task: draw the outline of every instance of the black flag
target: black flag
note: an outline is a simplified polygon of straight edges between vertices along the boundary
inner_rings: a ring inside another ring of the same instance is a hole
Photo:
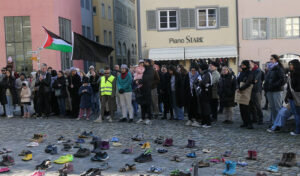
[[[114,49],[113,48],[108,46],[102,45],[91,40],[81,35],[74,32],[73,33],[73,53],[72,60],[81,60],[94,61],[104,63],[108,63],[108,57]]]

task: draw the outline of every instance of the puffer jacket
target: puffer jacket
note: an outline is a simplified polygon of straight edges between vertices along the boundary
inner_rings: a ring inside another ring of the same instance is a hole
[[[266,75],[264,86],[265,91],[272,92],[283,91],[283,86],[284,86],[286,82],[285,75],[283,69],[278,65],[277,65],[270,69]]]

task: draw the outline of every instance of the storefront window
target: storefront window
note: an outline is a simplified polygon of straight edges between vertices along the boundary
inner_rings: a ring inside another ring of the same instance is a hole
[[[175,10],[165,10],[163,11],[159,11],[159,26],[160,30],[171,30],[176,29],[178,28],[177,11]]]
[[[285,23],[285,31],[286,37],[299,37],[299,17],[294,17],[296,18],[286,18]]]
[[[32,50],[31,36],[31,32],[30,17],[28,16],[21,16],[17,17],[5,17],[5,25],[6,47],[6,53],[7,57],[10,56],[12,57],[15,64],[15,70],[18,72],[24,72],[28,73],[32,71],[32,61],[30,60],[31,56],[27,54],[27,52]]]
[[[217,26],[217,12],[215,8],[209,8],[207,9],[200,9],[196,12],[198,12],[198,28],[216,28]]]
[[[259,19],[253,19],[252,24],[253,22],[252,31],[252,38],[257,39],[266,39],[267,35],[266,28],[267,30],[267,19],[265,18],[261,18]]]

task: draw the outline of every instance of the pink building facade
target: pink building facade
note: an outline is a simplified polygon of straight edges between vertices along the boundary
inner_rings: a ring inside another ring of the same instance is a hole
[[[255,60],[263,64],[269,60],[271,54],[276,54],[286,58],[290,56],[297,59],[296,55],[300,55],[300,37],[299,33],[300,1],[298,0],[238,0],[238,11],[239,33],[239,51],[240,61],[245,60]]]
[[[29,72],[32,70],[37,70],[38,66],[36,61],[32,61],[30,58],[37,55],[28,54],[28,51],[35,51],[43,46],[47,36],[42,27],[42,26],[71,42],[71,31],[73,31],[81,34],[81,9],[79,0],[11,0],[7,1],[1,1],[0,10],[0,67],[6,66],[8,56],[12,56],[15,64],[15,69],[20,72],[22,71]],[[70,54],[61,53],[60,51],[42,49],[40,52],[40,62],[45,63],[55,69],[60,70],[71,66]],[[83,69],[83,61],[73,61],[74,66]]]

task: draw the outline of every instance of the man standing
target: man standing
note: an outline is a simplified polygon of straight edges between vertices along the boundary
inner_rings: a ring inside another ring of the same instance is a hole
[[[36,84],[35,82],[35,87],[38,87],[38,93],[37,91],[38,101],[37,99],[38,108],[37,117],[41,117],[43,112],[47,118],[50,114],[50,110],[51,88],[50,89],[51,81],[51,76],[47,71],[47,66],[46,64],[42,64],[41,66],[41,70],[37,75]]]
[[[93,68],[92,70],[90,66],[90,70],[88,74],[90,74],[89,76],[89,80],[93,91],[92,100],[92,110],[94,114],[98,114],[100,110],[100,101],[99,97],[100,99],[99,92],[99,76],[94,70]]]
[[[154,66],[154,62],[152,59],[151,64],[152,68],[153,66],[154,72],[154,80],[152,84],[151,90],[152,106],[154,117],[154,118],[158,118],[159,113],[158,102],[158,96],[157,87],[160,81],[160,78],[158,72],[155,68]]]
[[[220,78],[220,75],[218,71],[217,70],[219,66],[220,65],[216,62],[211,62],[211,64],[209,65],[212,77],[212,99],[211,101],[212,121],[216,122],[217,121],[218,109],[219,99],[218,90],[218,86]]]
[[[254,81],[253,86],[250,103],[250,114],[252,114],[252,122],[254,123],[258,123],[259,125],[263,124],[263,115],[261,107],[261,102],[262,96],[261,91],[262,93],[262,72],[261,70],[256,63],[252,60],[250,62],[250,67],[253,75]],[[258,115],[258,119],[257,117]]]
[[[73,118],[76,118],[78,116],[79,112],[80,97],[78,93],[79,89],[81,86],[82,85],[80,76],[77,73],[77,72],[76,68],[72,67],[71,69],[71,73],[69,77],[68,76],[68,80],[69,86],[68,84],[68,89],[70,93],[72,107],[72,111],[71,114]]]
[[[101,123],[104,116],[104,114],[106,107],[106,103],[108,103],[109,110],[110,114],[110,116],[108,119],[109,123],[110,121],[111,123],[114,116],[115,104],[116,98],[115,100],[116,92],[116,77],[112,75],[111,75],[109,67],[105,67],[104,72],[104,76],[101,77],[100,86],[101,112],[99,117],[93,122]]]

